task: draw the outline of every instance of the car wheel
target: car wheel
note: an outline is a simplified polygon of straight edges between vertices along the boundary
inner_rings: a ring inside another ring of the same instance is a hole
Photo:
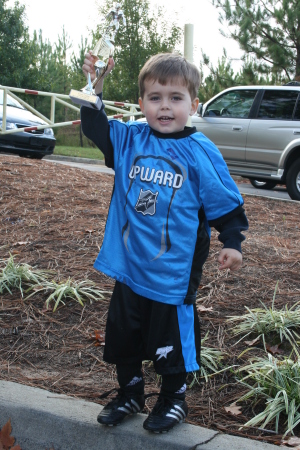
[[[292,165],[287,172],[286,183],[288,193],[291,198],[291,199],[300,201],[300,160],[296,160]]]
[[[277,184],[276,182],[272,181],[259,181],[254,179],[250,179],[250,183],[253,184],[251,185],[258,189],[273,189]]]

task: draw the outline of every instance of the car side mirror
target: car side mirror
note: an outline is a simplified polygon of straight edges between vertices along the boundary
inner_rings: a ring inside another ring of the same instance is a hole
[[[203,108],[203,104],[201,103],[200,102],[197,108],[197,115],[200,117],[202,117]]]

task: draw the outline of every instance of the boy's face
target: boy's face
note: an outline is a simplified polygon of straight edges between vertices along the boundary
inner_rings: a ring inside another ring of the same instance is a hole
[[[178,132],[183,130],[187,123],[188,117],[196,112],[199,101],[198,97],[192,100],[187,87],[182,84],[178,81],[170,82],[165,85],[161,85],[158,81],[148,80],[144,80],[145,92],[144,97],[139,99],[139,103],[141,110],[145,116],[150,127],[157,131],[165,134]]]

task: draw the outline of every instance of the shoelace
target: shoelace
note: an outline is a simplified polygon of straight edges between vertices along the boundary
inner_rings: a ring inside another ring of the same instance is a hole
[[[117,389],[119,388],[114,388],[110,390],[105,392],[98,397],[101,399],[103,399],[107,397],[113,392],[118,392],[118,395],[120,395],[122,390],[121,388]]]
[[[133,400],[136,395],[138,396],[140,394],[135,394],[131,392],[126,392],[124,389],[120,388],[114,388],[109,391],[106,392],[99,396],[100,399],[103,399],[109,396],[112,392],[117,392],[117,395],[109,402],[107,406],[110,405],[110,407],[117,408],[125,403],[124,402],[124,398],[130,405],[132,398]]]
[[[122,388],[116,389],[118,388],[115,388],[102,394],[99,398],[103,399],[104,398],[108,397],[111,393],[116,392],[117,392],[117,395],[110,401],[108,405],[109,405],[112,407],[117,408],[124,403],[124,399],[126,399],[130,404],[131,396],[126,393]]]
[[[123,393],[126,397],[128,395],[124,389],[120,388],[114,388],[110,390],[105,392],[98,397],[101,399],[103,399],[108,397],[111,393],[116,392],[118,393],[117,396],[118,397],[123,395]],[[158,392],[152,392],[154,393],[145,394],[144,397],[145,399],[154,396],[158,396],[161,394]],[[135,394],[131,393],[131,395],[138,395],[140,394]]]
[[[157,414],[162,414],[166,411],[169,410],[173,403],[169,398],[162,395],[159,395],[158,399],[153,409],[153,412]]]
[[[158,412],[164,412],[164,410],[169,408],[172,404],[171,400],[167,397],[163,395],[162,396],[160,392],[153,392],[144,395],[145,400],[150,397],[154,396],[158,396],[158,400],[155,405],[153,411]],[[117,404],[121,399],[123,397],[127,398],[130,401],[132,394],[127,393],[121,388],[114,388],[110,390],[103,393],[99,398],[102,399],[107,398],[111,393],[116,392],[117,392],[117,396],[110,402],[112,402]]]

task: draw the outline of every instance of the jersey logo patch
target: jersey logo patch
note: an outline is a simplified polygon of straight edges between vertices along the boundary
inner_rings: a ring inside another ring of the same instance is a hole
[[[156,211],[156,207],[158,192],[154,193],[153,192],[149,190],[145,190],[145,192],[142,188],[140,191],[139,197],[135,206],[135,210],[140,213],[144,215],[154,215]]]
[[[173,346],[165,346],[167,347],[158,348],[155,354],[160,356],[157,359],[157,361],[164,357],[166,360],[167,358],[167,354],[172,351],[173,351]]]

